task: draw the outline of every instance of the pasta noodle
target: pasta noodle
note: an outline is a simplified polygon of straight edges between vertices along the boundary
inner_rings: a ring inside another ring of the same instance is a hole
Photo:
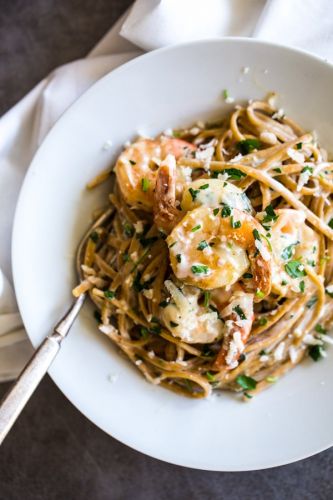
[[[89,239],[82,263],[84,279],[73,291],[75,296],[88,292],[95,305],[99,329],[110,338],[150,382],[188,396],[199,398],[207,396],[214,390],[229,390],[239,392],[247,399],[272,384],[309,354],[316,361],[326,355],[325,345],[332,341],[327,332],[333,313],[333,202],[333,165],[313,134],[306,132],[274,106],[271,98],[266,101],[251,101],[246,105],[237,105],[233,111],[216,123],[198,123],[190,127],[166,132],[154,139],[140,138],[126,148],[117,160],[115,168],[100,174],[88,184],[90,189],[107,180],[110,184],[109,202],[115,207],[115,214],[108,227],[95,230]]]

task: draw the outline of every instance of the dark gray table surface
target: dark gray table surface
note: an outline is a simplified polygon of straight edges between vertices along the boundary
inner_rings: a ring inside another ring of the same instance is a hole
[[[126,499],[130,500],[197,499],[228,499],[232,500],[281,499],[304,500],[309,499],[333,499],[333,449],[311,458],[294,464],[269,470],[241,473],[222,473],[197,471],[167,464],[145,456],[121,444],[98,429],[72,406],[47,375],[31,399],[2,447],[0,457],[0,500],[51,500],[55,499],[74,500]],[[0,114],[6,111],[54,67],[85,55],[126,8],[131,0],[0,0]],[[0,384],[0,396],[6,391],[10,384]],[[245,444],[237,443],[240,452]]]

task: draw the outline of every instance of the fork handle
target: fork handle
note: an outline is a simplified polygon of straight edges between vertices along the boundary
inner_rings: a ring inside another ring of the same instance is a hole
[[[1,404],[0,415],[0,444],[1,444],[34,391],[45,374],[59,351],[63,337],[59,333],[54,332],[43,341],[29,362],[24,368],[17,379],[15,383],[5,396]]]

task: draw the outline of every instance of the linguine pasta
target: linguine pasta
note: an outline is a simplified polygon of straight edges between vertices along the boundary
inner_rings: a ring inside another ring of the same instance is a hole
[[[327,333],[333,314],[333,207],[331,195],[333,191],[333,163],[329,162],[314,133],[308,133],[274,106],[272,98],[267,101],[250,101],[246,106],[237,105],[231,113],[216,123],[198,123],[189,128],[166,132],[154,139],[141,138],[126,147],[117,160],[115,168],[99,175],[88,187],[92,188],[107,179],[110,184],[110,202],[114,209],[114,216],[108,227],[93,232],[88,242],[82,264],[85,279],[72,291],[76,297],[87,291],[95,305],[99,329],[113,341],[149,381],[185,395],[198,398],[208,396],[213,389],[238,391],[248,398],[272,384],[309,354],[316,361],[325,356],[325,345],[333,341]]]

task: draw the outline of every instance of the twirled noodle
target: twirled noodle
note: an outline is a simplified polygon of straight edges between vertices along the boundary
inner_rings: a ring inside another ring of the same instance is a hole
[[[327,332],[333,315],[333,202],[333,165],[313,134],[304,132],[301,127],[274,107],[270,99],[236,106],[233,112],[214,124],[200,122],[191,127],[162,134],[155,139],[139,139],[126,148],[117,160],[116,168],[103,172],[88,184],[89,189],[111,178],[110,203],[115,207],[115,215],[109,226],[94,232],[88,242],[82,264],[84,279],[73,291],[75,296],[88,292],[95,305],[99,327],[127,356],[150,382],[195,398],[208,396],[214,388],[242,392],[247,399],[271,384],[302,360],[308,352],[315,361],[325,356],[325,344],[332,341]]]

